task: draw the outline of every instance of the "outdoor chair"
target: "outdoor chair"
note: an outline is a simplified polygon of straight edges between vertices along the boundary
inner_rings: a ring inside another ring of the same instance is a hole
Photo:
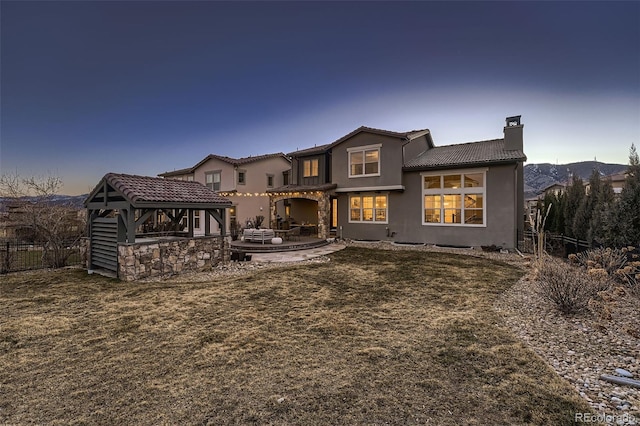
[[[294,239],[299,240],[300,238],[300,234],[301,228],[299,227],[294,227],[287,231],[287,236],[289,240],[293,240]]]

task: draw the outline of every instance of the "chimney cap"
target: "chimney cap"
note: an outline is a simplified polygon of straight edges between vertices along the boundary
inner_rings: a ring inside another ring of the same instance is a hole
[[[508,117],[506,119],[506,127],[510,127],[517,126],[521,125],[521,115],[516,115],[518,116],[514,116]]]

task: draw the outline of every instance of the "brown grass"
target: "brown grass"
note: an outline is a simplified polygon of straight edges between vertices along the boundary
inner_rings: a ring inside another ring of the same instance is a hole
[[[573,424],[574,413],[590,410],[548,366],[509,333],[491,306],[497,295],[513,284],[523,272],[499,262],[447,254],[348,248],[332,255],[332,262],[291,266],[203,283],[123,283],[75,270],[7,275],[0,286],[0,423],[183,424],[441,424]]]

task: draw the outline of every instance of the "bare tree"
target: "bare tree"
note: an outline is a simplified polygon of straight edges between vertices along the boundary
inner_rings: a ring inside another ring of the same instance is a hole
[[[60,178],[56,176],[32,177],[22,178],[17,172],[12,174],[4,174],[0,176],[0,195],[10,199],[9,219],[16,227],[17,236],[23,239],[43,244],[43,263],[52,267],[60,267],[65,265],[72,252],[69,248],[76,245],[85,232],[86,224],[86,217],[83,211],[68,203],[59,202],[55,199],[63,185]]]

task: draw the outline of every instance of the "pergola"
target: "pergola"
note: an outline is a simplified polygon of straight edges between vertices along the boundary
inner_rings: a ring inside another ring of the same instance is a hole
[[[163,212],[177,230],[183,218],[187,218],[187,237],[193,237],[194,211],[204,211],[204,236],[211,236],[211,217],[220,225],[220,236],[226,236],[226,209],[232,206],[231,201],[210,190],[198,182],[177,180],[122,174],[108,173],[100,181],[85,201],[88,215],[88,228],[91,246],[91,259],[90,264],[111,270],[117,269],[117,244],[122,243],[134,243],[136,238],[136,229],[159,212]]]

